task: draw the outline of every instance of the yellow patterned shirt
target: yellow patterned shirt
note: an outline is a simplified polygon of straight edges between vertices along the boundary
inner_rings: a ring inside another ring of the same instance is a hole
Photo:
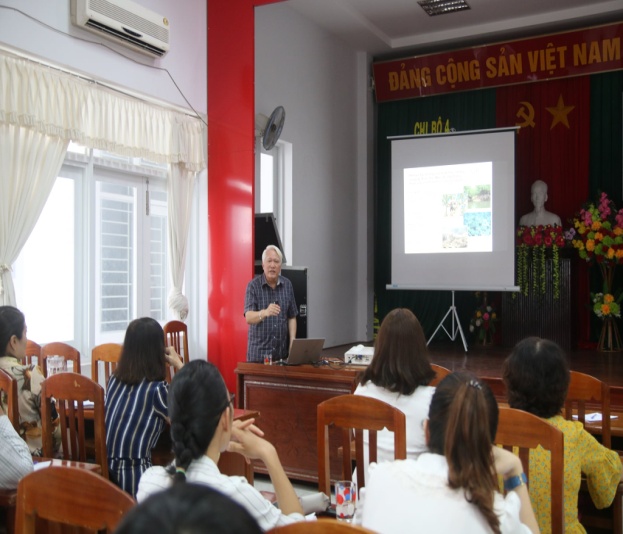
[[[586,531],[578,519],[578,497],[582,474],[586,476],[590,495],[597,508],[605,508],[612,503],[621,475],[621,461],[617,452],[604,447],[590,434],[584,430],[582,423],[565,419],[561,416],[556,416],[546,420],[564,433],[564,486],[565,530],[567,534],[585,533]],[[529,483],[531,501],[542,534],[551,533],[550,499],[550,452],[539,447],[530,453]]]

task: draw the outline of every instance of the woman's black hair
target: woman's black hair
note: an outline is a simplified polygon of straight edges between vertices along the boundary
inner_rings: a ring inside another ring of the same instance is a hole
[[[171,436],[175,458],[175,481],[185,480],[185,473],[192,461],[204,455],[213,438],[222,413],[230,404],[230,397],[220,372],[213,364],[203,360],[192,360],[176,373],[171,383],[168,394],[168,412],[171,422]]]
[[[119,362],[114,374],[118,380],[127,384],[139,384],[142,380],[153,381],[161,381],[166,379],[166,365],[163,327],[155,320],[148,317],[142,317],[134,320],[128,325]]]
[[[435,376],[435,371],[431,368],[424,332],[416,316],[407,308],[396,308],[389,312],[382,322],[375,344],[374,356],[364,372],[361,380],[361,384],[371,381],[375,385],[390,391],[410,396],[418,386],[427,386]]]
[[[462,372],[448,374],[437,386],[430,405],[428,426],[429,438],[428,446],[431,452],[444,455],[448,463],[448,485],[454,489],[463,489],[466,500],[476,505],[487,521],[493,532],[500,533],[499,519],[495,513],[493,506],[497,483],[494,473],[494,464],[492,446],[497,430],[499,412],[497,402],[488,385],[480,381],[473,374]]]
[[[26,326],[24,314],[18,309],[12,306],[4,305],[6,306],[0,306],[0,356],[4,356],[7,355],[7,348],[12,337],[14,335],[21,340]]]
[[[569,385],[570,377],[569,365],[563,349],[553,341],[536,337],[528,337],[518,343],[503,364],[503,378],[507,391],[508,402],[511,407],[523,410],[543,418],[549,418],[560,414],[563,408]]]
[[[205,533],[218,534],[240,533],[251,534],[260,534],[262,531],[257,522],[244,507],[218,491],[207,486],[190,484],[176,484],[168,489],[150,496],[127,513],[115,530],[115,534],[150,534],[156,532],[160,534],[201,534]]]

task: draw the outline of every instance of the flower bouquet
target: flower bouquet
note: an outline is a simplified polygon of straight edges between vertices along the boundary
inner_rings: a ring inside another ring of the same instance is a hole
[[[606,193],[601,193],[598,203],[589,202],[573,220],[573,231],[572,244],[578,251],[580,257],[588,262],[594,261],[600,264],[604,263],[612,265],[623,263],[623,209],[617,211],[613,201],[609,199]]]
[[[546,289],[546,270],[545,263],[547,252],[550,249],[554,267],[553,271],[554,293],[554,299],[559,298],[560,291],[559,249],[564,247],[567,243],[562,227],[557,225],[541,225],[537,226],[519,226],[517,233],[517,281],[522,293],[527,296],[531,290],[544,294]],[[532,283],[530,284],[529,272],[530,266],[534,269]]]
[[[620,302],[623,295],[622,293],[617,299],[611,293],[598,293],[591,293],[591,298],[593,305],[593,311],[600,319],[604,320],[610,317],[616,317],[620,318],[621,316]]]
[[[496,331],[496,324],[498,320],[497,314],[493,306],[485,302],[475,310],[473,315],[470,321],[469,330],[476,338],[480,343],[485,344],[491,343],[493,336]]]

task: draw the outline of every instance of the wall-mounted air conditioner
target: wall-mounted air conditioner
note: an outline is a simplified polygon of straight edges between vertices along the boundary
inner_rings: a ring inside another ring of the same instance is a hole
[[[71,0],[71,21],[76,26],[94,32],[100,35],[124,44],[134,49],[152,56],[161,57],[169,51],[169,22],[167,18],[129,0]]]

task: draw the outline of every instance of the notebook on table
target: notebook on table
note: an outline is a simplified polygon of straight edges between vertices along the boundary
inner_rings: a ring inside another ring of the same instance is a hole
[[[324,343],[324,338],[295,338],[292,342],[288,358],[285,362],[288,365],[296,365],[316,363],[321,360]]]

